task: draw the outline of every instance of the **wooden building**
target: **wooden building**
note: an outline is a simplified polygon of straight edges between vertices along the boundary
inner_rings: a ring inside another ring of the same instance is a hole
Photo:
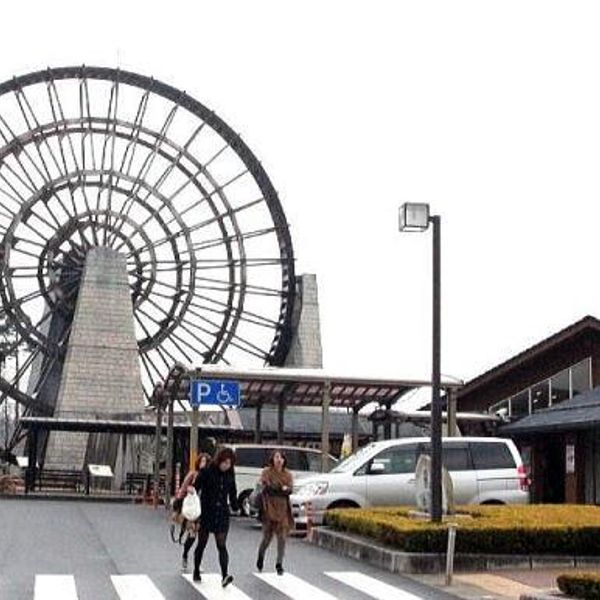
[[[457,394],[458,411],[485,412],[503,417],[506,423],[497,430],[499,434],[514,438],[532,477],[532,502],[600,503],[600,447],[600,349],[600,320],[588,316],[522,352],[467,383]]]

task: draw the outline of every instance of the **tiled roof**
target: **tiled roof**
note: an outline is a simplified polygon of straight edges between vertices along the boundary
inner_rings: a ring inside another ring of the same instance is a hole
[[[525,350],[466,383],[457,393],[459,399],[468,395],[477,389],[521,366],[526,362],[539,356],[548,351],[553,349],[583,333],[591,331],[600,334],[600,320],[592,316],[587,316],[582,319],[574,323],[551,336]]]

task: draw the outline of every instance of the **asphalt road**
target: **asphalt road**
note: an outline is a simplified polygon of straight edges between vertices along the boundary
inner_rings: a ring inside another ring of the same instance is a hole
[[[223,592],[209,574],[219,572],[213,539],[209,543],[202,569],[207,575],[197,589],[183,577],[180,568],[180,547],[170,542],[165,512],[135,505],[10,499],[0,501],[0,600],[127,600],[250,600],[282,600],[286,598],[297,600],[366,600],[373,597],[382,600],[448,600],[452,597],[409,580],[339,556],[296,539],[290,540],[285,565],[287,574],[280,578],[274,574],[274,547],[268,553],[263,579],[256,574],[254,564],[260,535],[249,520],[234,519],[229,537],[231,572],[235,577],[234,585]],[[43,577],[47,575],[62,575],[67,577]]]

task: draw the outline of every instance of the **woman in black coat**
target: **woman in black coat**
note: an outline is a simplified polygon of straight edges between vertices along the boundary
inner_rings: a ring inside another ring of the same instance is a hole
[[[233,581],[233,577],[228,573],[228,564],[229,560],[226,543],[229,526],[230,514],[229,505],[233,511],[238,511],[237,494],[234,471],[235,455],[231,448],[222,448],[217,454],[212,464],[201,471],[194,484],[200,496],[201,508],[200,527],[197,546],[194,555],[194,562],[193,581],[201,581],[200,566],[204,550],[207,544],[210,532],[214,534],[219,556],[219,561],[222,574],[222,584],[224,588]]]

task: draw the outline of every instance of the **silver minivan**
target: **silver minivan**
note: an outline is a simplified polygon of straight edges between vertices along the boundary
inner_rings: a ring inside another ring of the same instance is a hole
[[[371,443],[361,448],[326,474],[305,478],[298,482],[291,497],[294,516],[298,525],[305,524],[309,516],[315,524],[322,523],[324,512],[329,508],[383,506],[414,506],[416,502],[415,468],[419,455],[429,452],[429,438],[403,438]],[[455,503],[459,505],[478,504],[525,504],[529,502],[529,481],[520,455],[512,440],[497,438],[467,437],[443,439],[443,461],[452,479]]]
[[[322,452],[315,449],[274,444],[234,444],[230,446],[236,453],[235,477],[239,503],[243,514],[248,516],[252,513],[249,501],[250,495],[255,487],[263,469],[266,465],[273,451],[279,449],[285,453],[287,460],[287,466],[292,473],[295,481],[322,471]],[[327,465],[328,470],[339,462],[329,454]]]

